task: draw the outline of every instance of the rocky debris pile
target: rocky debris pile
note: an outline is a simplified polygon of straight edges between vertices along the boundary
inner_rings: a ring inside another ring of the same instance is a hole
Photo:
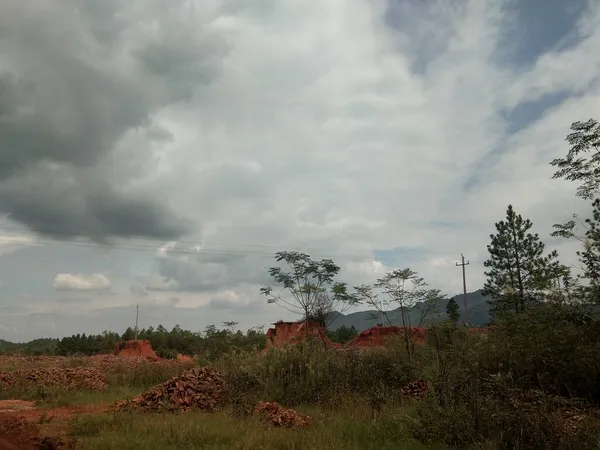
[[[25,368],[44,367],[62,367],[66,362],[68,358],[61,356],[31,356],[9,355],[2,355],[0,358],[0,365],[3,370],[17,370]]]
[[[405,396],[415,398],[420,398],[425,396],[429,389],[428,381],[420,379],[422,380],[416,380],[409,383],[401,389],[401,393]]]
[[[124,357],[104,354],[105,355],[96,355],[89,357],[89,364],[93,367],[97,368],[104,372],[111,372],[120,369],[135,369],[141,367],[164,367],[183,368],[190,367],[194,365],[193,361],[181,361],[174,359],[165,359],[153,361],[145,357],[135,356]]]
[[[104,390],[108,385],[106,378],[102,372],[96,369],[86,368],[74,368],[70,369],[52,368],[39,368],[27,370],[19,370],[8,372],[0,372],[0,387],[4,389],[19,387],[28,387],[32,386],[39,387],[57,387],[69,390],[77,390],[81,389],[92,390]]]
[[[263,418],[266,422],[276,426],[291,428],[296,428],[307,427],[309,424],[309,417],[301,414],[291,409],[283,407],[276,402],[265,402],[259,401],[255,409],[255,413]]]
[[[105,372],[110,372],[123,369],[134,369],[141,366],[150,367],[159,366],[163,367],[184,368],[192,367],[194,363],[193,359],[184,358],[183,360],[173,359],[165,359],[153,360],[143,356],[118,356],[110,354],[100,354],[86,357],[40,356],[0,356],[0,372],[20,370],[30,370],[34,368],[60,368],[65,369],[77,367],[82,367],[96,368]]]
[[[201,367],[188,370],[164,383],[160,384],[130,400],[119,401],[114,405],[118,410],[139,409],[154,411],[176,411],[185,412],[191,410],[214,410],[224,398],[224,394],[227,388],[227,381],[220,373],[209,367]]]

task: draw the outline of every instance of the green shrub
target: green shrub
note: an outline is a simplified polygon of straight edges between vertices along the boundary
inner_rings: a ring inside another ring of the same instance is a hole
[[[600,406],[600,335],[597,321],[592,321],[584,310],[557,306],[547,306],[533,309],[522,314],[505,319],[493,331],[474,356],[478,365],[478,371],[487,374],[500,374],[511,379],[515,387],[526,389],[541,389],[552,394],[571,397],[581,397]]]
[[[493,442],[496,448],[507,449],[591,449],[600,448],[600,433],[597,414],[583,402],[547,395],[540,391],[525,391],[509,388],[501,383],[490,382],[483,384],[475,382],[432,394],[426,401],[417,405],[415,413],[416,420],[411,427],[413,436],[423,442],[442,442],[450,448],[468,448],[473,445]]]
[[[215,364],[217,368],[227,374],[234,389],[245,390],[246,386],[234,387],[239,383],[248,383],[251,376],[254,391],[260,391],[261,400],[276,401],[286,405],[334,403],[337,399],[350,395],[360,394],[368,398],[383,392],[384,397],[390,397],[415,376],[411,365],[392,351],[342,351],[323,348],[321,343],[305,343],[272,350],[262,357],[252,354],[235,352],[219,359]]]

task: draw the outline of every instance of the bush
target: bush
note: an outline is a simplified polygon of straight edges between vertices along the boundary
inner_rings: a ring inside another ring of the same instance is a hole
[[[488,374],[498,374],[511,379],[515,386],[525,389],[540,389],[552,394],[571,397],[582,397],[596,405],[600,405],[600,335],[597,321],[591,321],[585,310],[556,306],[546,306],[533,309],[522,314],[505,319],[492,332],[476,356],[479,371]]]
[[[343,396],[359,394],[369,398],[383,391],[384,396],[390,397],[414,377],[413,367],[390,351],[342,351],[326,349],[319,343],[306,343],[272,350],[263,357],[258,357],[254,354],[244,354],[237,352],[221,358],[215,365],[227,375],[233,385],[240,384],[239,391],[246,391],[251,380],[252,389],[260,391],[261,400],[276,401],[289,406],[314,403],[333,403]]]
[[[600,357],[598,325],[583,309],[553,305],[545,305],[499,321],[487,336],[468,336],[461,331],[439,326],[429,330],[428,343],[421,355],[420,365],[435,389],[427,399],[416,407],[416,421],[411,428],[414,436],[424,442],[442,442],[450,448],[466,448],[472,445],[490,444],[495,448],[517,449],[522,448],[541,449],[562,448],[583,449],[600,447],[599,421],[590,405],[597,404],[600,397],[600,367],[597,363]]]
[[[600,447],[600,435],[597,424],[598,418],[594,412],[580,402],[549,396],[538,391],[508,391],[504,388],[494,392],[471,385],[456,395],[450,396],[443,405],[433,396],[416,407],[416,421],[411,428],[414,437],[424,442],[442,442],[450,448],[468,448],[476,443],[493,442],[496,448],[513,449],[596,449]]]

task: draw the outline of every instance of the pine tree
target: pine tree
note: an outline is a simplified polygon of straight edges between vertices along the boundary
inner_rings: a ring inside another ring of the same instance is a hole
[[[455,325],[458,323],[460,316],[459,306],[455,299],[451,298],[448,302],[446,306],[446,313],[448,317],[449,320]]]
[[[490,270],[485,272],[487,278],[484,288],[484,293],[491,296],[490,307],[492,315],[510,313],[522,313],[528,306],[541,302],[551,287],[559,266],[556,250],[543,257],[545,246],[537,234],[531,234],[532,222],[515,213],[513,207],[509,204],[506,215],[506,220],[495,223],[497,234],[490,236],[492,242],[487,246],[490,257],[483,265]]]

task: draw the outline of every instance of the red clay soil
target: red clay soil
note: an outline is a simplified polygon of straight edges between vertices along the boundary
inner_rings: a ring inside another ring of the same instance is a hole
[[[153,361],[157,361],[161,359],[152,348],[150,341],[146,340],[130,340],[120,342],[115,345],[114,355],[121,357],[143,357]]]
[[[0,416],[0,449],[5,450],[27,450],[36,449],[35,440],[38,436],[39,432],[36,427],[15,416],[2,413]]]
[[[34,402],[21,400],[0,400],[0,415],[5,416],[16,417],[30,421],[38,421],[43,415],[47,418],[68,419],[75,415],[88,414],[99,414],[108,411],[111,405],[107,403],[86,404],[77,406],[61,407],[50,409],[43,409],[37,408]]]
[[[91,404],[74,407],[62,407],[51,409],[37,409],[33,402],[18,400],[2,400],[0,404],[0,450],[12,450],[17,449],[30,450],[37,449],[54,450],[71,448],[66,437],[66,432],[69,420],[76,415],[104,413],[110,409],[110,404]],[[44,424],[40,425],[43,417]]]
[[[14,414],[4,413],[0,413],[0,450],[52,450],[67,449],[71,448],[70,444],[64,439],[59,436],[52,436],[42,435],[39,427],[34,423]]]
[[[313,322],[308,322],[308,333],[305,322],[282,322],[274,323],[275,327],[268,330],[266,335],[267,339],[265,349],[261,352],[263,355],[267,353],[269,349],[297,343],[306,340],[307,336],[312,337],[316,337],[323,341],[328,347],[338,349],[366,348],[381,347],[385,346],[388,341],[395,336],[404,336],[405,328],[397,326],[375,326],[362,332],[351,341],[343,345],[332,342],[327,336],[326,328],[323,327]],[[407,327],[408,332],[417,344],[425,344],[427,336],[427,331],[425,328]],[[469,328],[470,334],[482,334],[489,332],[489,328]]]
[[[285,322],[281,321],[274,324],[276,327],[268,329],[266,336],[266,349],[284,346],[288,344],[297,343],[304,340],[308,337],[318,338],[330,344],[330,342],[327,336],[326,328],[314,322],[308,322],[303,321],[295,322]]]
[[[0,413],[20,412],[21,411],[34,409],[36,408],[35,403],[31,401],[17,400],[0,400]]]
[[[35,422],[39,421],[43,416],[47,419],[64,420],[68,420],[77,415],[101,414],[110,410],[111,406],[110,404],[101,403],[97,404],[90,404],[78,406],[61,407],[50,409],[29,409],[20,411],[14,414],[28,421]]]
[[[377,347],[384,346],[389,339],[395,336],[405,336],[405,328],[396,326],[376,326],[362,332],[346,345],[353,347]],[[416,343],[424,343],[426,339],[426,329],[414,327],[406,328],[409,335],[410,335],[414,338]]]
[[[193,361],[193,358],[190,356],[189,355],[177,354],[177,361],[184,362],[189,362]]]

